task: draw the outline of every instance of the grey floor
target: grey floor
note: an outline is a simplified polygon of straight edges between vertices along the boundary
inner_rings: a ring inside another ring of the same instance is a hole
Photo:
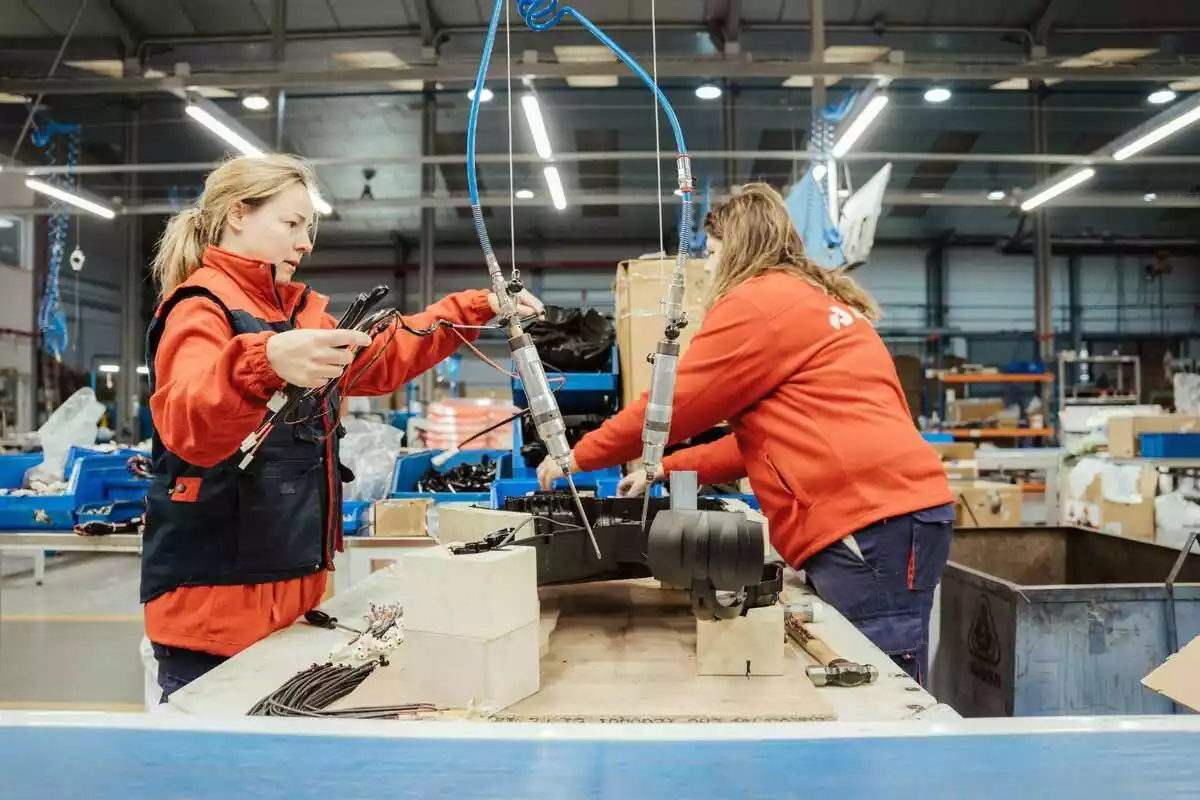
[[[66,554],[49,558],[44,584],[37,587],[32,576],[32,559],[11,554],[0,555],[0,708],[143,711],[143,670],[139,649],[142,633],[142,619],[138,596],[139,557],[132,554]]]

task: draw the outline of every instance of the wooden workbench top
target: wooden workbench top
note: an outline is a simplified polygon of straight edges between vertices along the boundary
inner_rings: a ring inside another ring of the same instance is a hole
[[[324,662],[333,648],[346,641],[347,633],[316,628],[300,621],[256,644],[170,697],[171,710],[194,715],[244,715],[255,703],[314,662]],[[904,719],[935,705],[935,700],[900,671],[897,666],[840,615],[827,607],[823,621],[811,624],[812,630],[846,659],[875,665],[881,673],[877,684],[849,689],[803,686],[799,689],[783,689],[775,696],[781,703],[801,692],[815,696],[840,721],[880,721]],[[353,627],[372,603],[395,602],[400,595],[397,570],[386,568],[331,599],[323,609]],[[692,671],[691,681],[731,681],[740,684],[782,680],[770,678],[699,678],[694,676],[694,654],[680,651],[680,637],[690,627],[694,643],[694,621],[677,615],[675,638],[659,636],[650,625],[639,635],[643,641],[660,643],[655,647],[673,649],[680,655],[673,677],[680,678],[685,665]],[[584,676],[563,675],[560,666],[549,666],[543,660],[543,691],[563,695]],[[614,596],[654,591],[677,612],[682,601],[675,593],[647,586],[630,590],[624,582],[606,590],[611,605]],[[509,709],[510,715],[570,717],[569,709],[546,716],[539,711],[554,695],[535,696]],[[557,601],[554,596],[566,592],[577,594],[582,587],[565,587],[543,592],[547,610]],[[795,652],[796,681],[805,681],[802,668],[812,663],[805,653]],[[622,703],[637,700],[636,692],[619,689]],[[613,608],[612,620],[629,619],[632,612]],[[793,602],[801,590],[793,580],[787,595]],[[563,628],[564,639],[578,637],[580,629]],[[812,713],[808,719],[829,719],[827,713]],[[610,662],[609,669],[621,669],[622,658]],[[700,692],[689,685],[686,692]]]

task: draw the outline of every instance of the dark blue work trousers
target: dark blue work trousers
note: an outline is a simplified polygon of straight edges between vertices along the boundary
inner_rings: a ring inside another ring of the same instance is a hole
[[[802,564],[808,580],[821,598],[835,608],[922,686],[928,671],[930,618],[934,592],[947,561],[954,523],[954,506],[949,504],[886,519],[858,531],[846,539],[837,541]]]

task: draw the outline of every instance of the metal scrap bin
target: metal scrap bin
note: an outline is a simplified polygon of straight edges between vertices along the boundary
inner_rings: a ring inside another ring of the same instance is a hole
[[[1147,542],[1076,528],[983,529],[957,530],[942,582],[939,638],[932,678],[932,694],[966,717],[1131,714],[1172,714],[1172,702],[1141,685],[1141,680],[1170,655],[1165,582],[1180,551]],[[1176,634],[1181,645],[1200,634],[1200,555],[1190,555],[1174,586]]]

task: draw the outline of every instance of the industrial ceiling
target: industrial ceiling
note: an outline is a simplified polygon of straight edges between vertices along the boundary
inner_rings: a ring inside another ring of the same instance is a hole
[[[784,188],[803,173],[811,123],[812,75],[824,75],[832,105],[879,77],[891,79],[889,109],[846,160],[853,184],[860,184],[889,160],[895,165],[879,237],[891,241],[957,237],[988,242],[1024,231],[1017,200],[1046,177],[1075,165],[1200,88],[1200,6],[1187,0],[1134,3],[1117,0],[891,0],[823,0],[825,49],[814,53],[810,0],[578,0],[572,3],[658,76],[683,125],[699,185],[714,197],[747,180],[766,179]],[[478,63],[492,3],[478,0],[94,0],[1,0],[0,3],[0,157],[13,151],[32,100],[40,95],[43,118],[83,125],[83,187],[101,198],[119,197],[126,210],[160,214],[195,194],[206,166],[222,158],[225,146],[183,114],[182,91],[204,94],[263,141],[315,159],[325,194],[337,211],[321,235],[353,243],[417,237],[422,207],[434,206],[439,241],[471,241],[465,194],[466,91]],[[514,9],[496,44],[480,126],[481,184],[494,213],[506,217],[510,183],[508,57],[515,94],[532,77],[571,201],[563,211],[549,206],[533,144],[514,95],[511,188],[534,193],[516,205],[517,238],[541,241],[657,241],[656,202],[668,229],[675,223],[673,141],[660,123],[661,164],[667,196],[661,203],[654,168],[655,109],[652,96],[626,68],[588,48],[595,40],[568,20],[548,33],[528,31]],[[1105,163],[1089,184],[1051,206],[1050,225],[1055,237],[1194,237],[1200,214],[1200,124],[1125,164]],[[15,158],[27,168],[42,165],[46,156],[26,137]],[[258,92],[270,98],[266,110],[249,111],[240,100]],[[1147,97],[1174,86],[1175,99],[1157,107]],[[924,97],[933,86],[950,90],[950,99],[934,104]],[[721,96],[705,100],[694,93],[703,83],[721,87]],[[1045,120],[1044,143],[1035,142],[1035,112]],[[428,165],[433,191],[422,192],[422,161]],[[118,165],[139,162],[137,182]],[[127,131],[136,113],[136,141]]]

